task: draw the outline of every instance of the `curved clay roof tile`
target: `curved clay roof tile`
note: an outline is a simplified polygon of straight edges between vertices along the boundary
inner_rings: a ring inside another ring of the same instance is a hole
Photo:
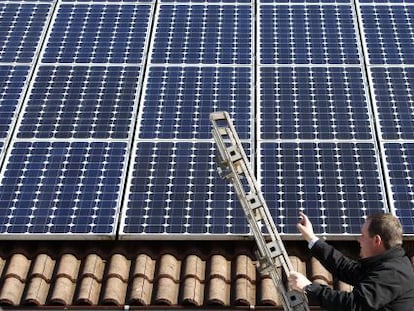
[[[58,268],[55,276],[55,280],[52,294],[50,299],[50,303],[60,305],[69,305],[72,303],[79,271],[81,261],[76,258],[73,254],[63,254],[60,259],[58,264]]]
[[[9,265],[6,272],[4,276],[4,283],[2,289],[0,293],[0,303],[5,305],[16,306],[20,304],[22,296],[25,286],[26,279],[30,266],[31,261],[24,255],[19,253],[15,253],[9,260]]]
[[[149,255],[145,254],[141,254],[137,256],[135,261],[135,265],[132,277],[133,278],[132,285],[130,293],[130,297],[129,304],[149,305],[151,302],[151,297],[153,289],[153,284],[156,261],[152,259]]]

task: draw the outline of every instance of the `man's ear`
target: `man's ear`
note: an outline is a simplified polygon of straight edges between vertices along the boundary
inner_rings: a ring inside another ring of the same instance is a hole
[[[375,235],[374,238],[375,245],[376,245],[378,246],[383,244],[382,239],[380,235]]]

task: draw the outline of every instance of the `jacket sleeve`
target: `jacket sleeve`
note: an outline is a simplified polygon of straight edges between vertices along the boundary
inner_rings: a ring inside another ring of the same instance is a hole
[[[367,305],[367,303],[357,295],[355,295],[354,291],[350,292],[344,292],[332,289],[330,287],[318,284],[312,284],[307,287],[306,292],[307,297],[311,304],[315,303],[319,305],[329,311],[366,311],[377,310]]]
[[[306,288],[306,294],[311,302],[316,300],[320,305],[330,310],[340,311],[342,310],[359,311],[378,310],[397,298],[401,291],[400,289],[401,285],[397,278],[394,276],[392,271],[379,271],[367,276],[366,281],[362,281],[356,286],[354,288],[352,292],[345,292],[334,290],[332,288],[318,284],[312,284]]]
[[[353,286],[357,284],[362,273],[360,264],[358,262],[347,257],[330,245],[323,240],[318,240],[311,249],[312,255],[319,260],[324,267],[330,272],[336,276],[341,280]]]

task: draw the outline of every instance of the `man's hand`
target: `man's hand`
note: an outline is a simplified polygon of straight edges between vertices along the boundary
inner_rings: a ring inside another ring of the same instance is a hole
[[[313,239],[317,237],[316,236],[314,233],[312,224],[309,219],[304,213],[300,212],[299,214],[300,218],[299,222],[297,224],[297,228],[302,235],[303,238],[308,242],[309,242]]]
[[[313,283],[302,274],[298,272],[294,271],[291,271],[288,277],[289,285],[291,289],[296,290],[300,292],[304,292],[304,288],[308,285],[312,284]]]

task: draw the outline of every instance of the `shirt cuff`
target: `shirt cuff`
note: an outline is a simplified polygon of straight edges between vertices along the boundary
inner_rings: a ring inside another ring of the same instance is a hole
[[[315,237],[311,239],[308,243],[308,248],[311,249],[312,249],[312,248],[314,245],[319,239],[318,237]]]

